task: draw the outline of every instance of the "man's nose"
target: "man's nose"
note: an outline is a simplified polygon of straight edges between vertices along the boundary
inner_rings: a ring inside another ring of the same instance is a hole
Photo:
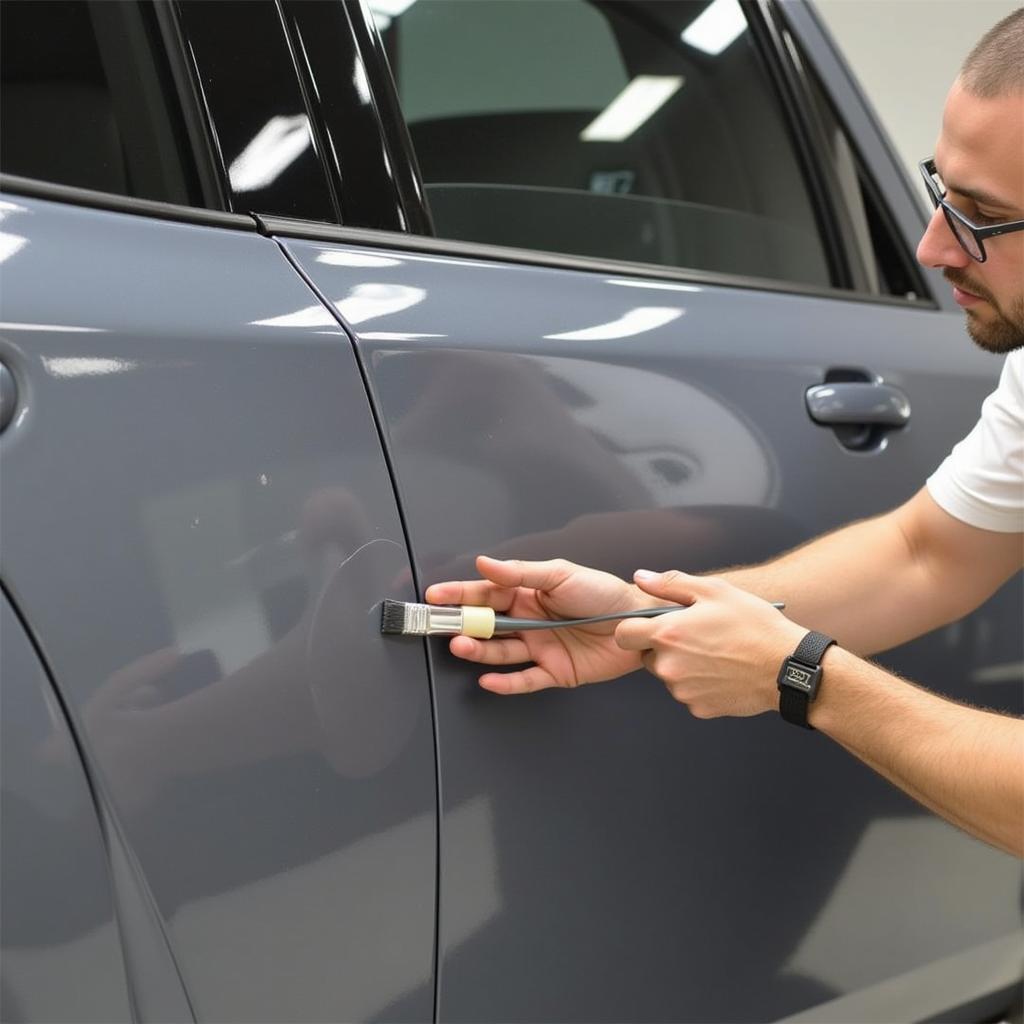
[[[951,230],[941,207],[936,207],[917,248],[916,255],[918,262],[924,266],[935,268],[954,267],[963,268],[973,262],[969,256],[959,243]]]

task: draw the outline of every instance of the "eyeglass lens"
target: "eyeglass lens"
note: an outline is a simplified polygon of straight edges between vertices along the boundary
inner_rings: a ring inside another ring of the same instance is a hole
[[[935,206],[942,206],[944,216],[951,231],[963,249],[975,260],[980,260],[984,257],[980,244],[969,228],[954,215],[944,201],[945,193],[945,186],[937,172],[932,171],[928,176],[932,201]]]
[[[971,257],[979,261],[982,257],[982,252],[979,243],[969,228],[960,221],[944,205],[943,209],[948,223],[958,242]]]

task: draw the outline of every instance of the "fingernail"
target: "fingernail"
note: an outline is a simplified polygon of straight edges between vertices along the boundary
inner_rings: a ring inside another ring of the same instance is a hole
[[[647,580],[654,579],[661,574],[645,569],[639,569],[634,572],[634,579]]]

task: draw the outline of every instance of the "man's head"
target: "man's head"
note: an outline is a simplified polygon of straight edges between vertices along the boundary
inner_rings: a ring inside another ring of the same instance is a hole
[[[966,60],[945,104],[941,132],[935,150],[935,166],[945,185],[947,200],[977,226],[1024,219],[1024,7],[1002,20],[982,38]],[[968,332],[977,344],[987,350],[1001,353],[1024,347],[1024,230],[988,238],[985,243],[987,258],[983,263],[973,260],[955,239],[942,210],[937,208],[917,249],[918,261],[927,266],[941,268],[954,289],[954,298],[966,311]]]

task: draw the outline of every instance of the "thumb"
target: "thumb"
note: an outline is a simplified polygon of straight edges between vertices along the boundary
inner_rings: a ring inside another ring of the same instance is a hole
[[[640,589],[653,596],[664,598],[686,606],[696,602],[698,598],[706,596],[709,590],[709,581],[701,577],[693,576],[677,570],[671,570],[664,572],[653,572],[649,570],[637,570],[634,574],[634,581]]]

